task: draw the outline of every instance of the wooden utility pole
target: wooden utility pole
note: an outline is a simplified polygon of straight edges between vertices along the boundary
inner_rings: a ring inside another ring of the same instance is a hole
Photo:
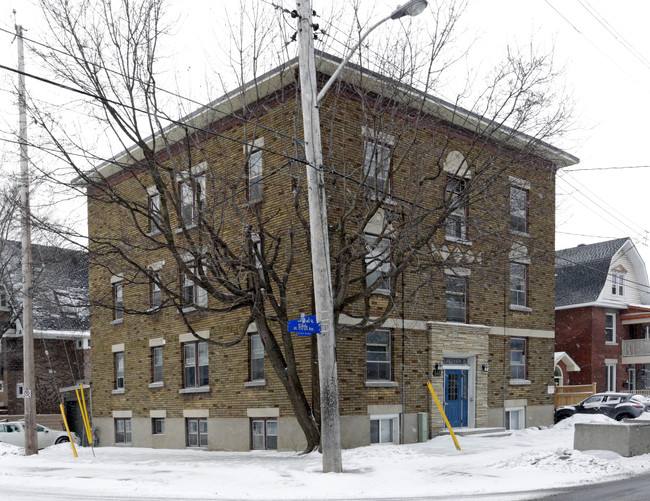
[[[297,9],[299,20],[298,38],[299,51],[300,86],[304,134],[304,146],[307,163],[306,170],[308,193],[313,282],[317,320],[321,325],[321,333],[317,335],[321,414],[321,442],[323,454],[323,472],[342,472],[337,364],[336,355],[336,336],[334,326],[328,228],[320,123],[317,96],[317,86],[313,37],[311,0],[297,0]]]
[[[32,256],[31,241],[31,230],[29,192],[29,173],[27,141],[26,98],[24,68],[23,39],[23,27],[16,24],[16,32],[18,43],[18,60],[19,78],[18,93],[19,115],[20,162],[21,172],[21,211],[22,233],[22,267],[23,299],[23,354],[24,380],[23,399],[25,419],[25,455],[38,454],[36,423],[34,361],[33,308]]]

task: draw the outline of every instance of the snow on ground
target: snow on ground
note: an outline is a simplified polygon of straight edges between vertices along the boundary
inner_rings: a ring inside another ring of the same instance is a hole
[[[86,499],[106,496],[118,499],[197,499],[286,500],[432,497],[443,498],[461,495],[494,494],[496,499],[507,493],[522,493],[509,499],[532,498],[529,491],[619,479],[650,471],[650,454],[629,458],[607,451],[578,452],[572,449],[575,422],[615,422],[603,416],[583,416],[570,418],[550,428],[521,430],[508,437],[458,437],[462,451],[456,450],[450,437],[438,437],[421,444],[373,446],[343,451],[343,474],[322,474],[321,456],[317,453],[306,455],[279,452],[220,452],[196,450],[162,450],[122,447],[106,447],[78,449],[79,457],[74,459],[69,445],[52,446],[31,457],[25,457],[21,448],[0,443],[0,491],[2,499]]]

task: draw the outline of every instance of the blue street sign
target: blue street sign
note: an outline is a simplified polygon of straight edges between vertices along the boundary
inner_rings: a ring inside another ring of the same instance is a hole
[[[300,318],[293,320],[288,321],[287,327],[290,332],[296,332],[300,336],[310,336],[314,333],[321,333],[321,328],[320,324],[316,320],[316,315],[306,316],[302,312]]]

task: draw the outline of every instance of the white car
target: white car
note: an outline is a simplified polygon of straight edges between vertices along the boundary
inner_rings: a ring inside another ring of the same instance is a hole
[[[3,442],[21,447],[24,447],[25,434],[24,427],[24,422],[17,421],[15,422],[0,422],[0,442]],[[42,449],[51,445],[69,442],[68,432],[56,430],[37,424],[37,432],[38,448]],[[71,435],[76,445],[80,444],[79,436],[75,433],[71,431]]]

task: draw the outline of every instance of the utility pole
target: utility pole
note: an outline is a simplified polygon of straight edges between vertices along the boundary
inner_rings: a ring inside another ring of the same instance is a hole
[[[21,181],[21,211],[22,233],[22,265],[23,293],[23,354],[24,380],[23,399],[25,419],[25,455],[38,454],[38,448],[36,428],[35,382],[34,371],[33,301],[32,262],[30,209],[29,196],[29,173],[27,141],[26,98],[24,68],[23,39],[23,29],[21,25],[16,25],[16,31],[18,42],[18,67],[19,71],[18,82],[19,126]]]
[[[332,293],[326,199],[324,178],[320,124],[317,95],[317,86],[313,37],[311,0],[297,0],[300,81],[307,177],[311,243],[313,281],[317,320],[321,325],[321,333],[317,335],[321,412],[321,440],[323,455],[323,472],[342,472],[336,343],[333,314],[333,300]]]

